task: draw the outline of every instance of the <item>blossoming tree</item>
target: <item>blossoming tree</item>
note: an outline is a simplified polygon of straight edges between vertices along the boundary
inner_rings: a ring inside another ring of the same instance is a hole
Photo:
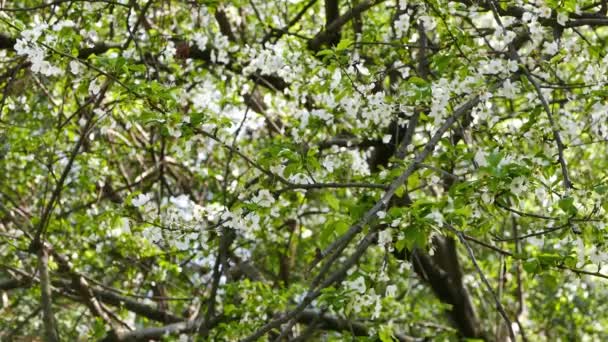
[[[88,340],[245,341],[365,340],[398,341],[478,339],[492,341],[607,340],[606,219],[608,112],[607,1],[567,0],[468,1],[291,0],[287,1],[17,0],[0,3],[0,292],[0,339]]]

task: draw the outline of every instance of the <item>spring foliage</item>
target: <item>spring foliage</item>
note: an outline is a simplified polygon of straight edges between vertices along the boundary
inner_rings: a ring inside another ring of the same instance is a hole
[[[538,0],[498,1],[249,0],[243,1],[62,0],[49,2],[22,0],[6,2],[0,8],[0,286],[0,340],[37,336],[50,341],[69,340],[257,341],[306,340],[416,341],[426,338],[441,340],[606,340],[608,325],[606,218],[608,113],[607,2]]]

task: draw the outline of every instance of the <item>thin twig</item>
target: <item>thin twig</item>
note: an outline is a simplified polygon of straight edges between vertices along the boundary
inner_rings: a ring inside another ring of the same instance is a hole
[[[511,340],[512,341],[516,341],[515,335],[512,326],[512,324],[505,310],[486,277],[478,264],[473,252],[468,242],[464,236],[463,233],[458,230],[452,226],[448,224],[444,225],[449,228],[452,232],[456,234],[461,242],[465,247],[470,258],[475,268],[486,288],[489,293],[491,294],[494,301],[497,309],[504,320],[507,326]]]

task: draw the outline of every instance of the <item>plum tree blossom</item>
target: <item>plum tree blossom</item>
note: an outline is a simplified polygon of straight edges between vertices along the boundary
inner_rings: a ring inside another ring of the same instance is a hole
[[[387,0],[194,1],[18,0],[0,3],[0,219],[0,340],[205,341],[378,340],[382,341],[453,340],[500,341],[607,340],[606,244],[608,105],[607,5],[605,1]]]

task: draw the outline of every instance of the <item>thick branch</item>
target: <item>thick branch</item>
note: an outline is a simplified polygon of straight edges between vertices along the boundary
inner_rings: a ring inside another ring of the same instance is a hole
[[[38,253],[39,261],[39,271],[41,294],[41,305],[43,314],[44,330],[45,340],[49,342],[58,342],[59,340],[57,333],[56,323],[52,307],[52,298],[49,272],[48,267],[48,250],[44,247],[39,249]]]
[[[323,44],[329,43],[332,38],[340,31],[342,27],[357,16],[374,6],[384,1],[385,0],[377,0],[375,1],[367,0],[362,2],[358,5],[347,12],[343,15],[339,17],[326,27],[326,29],[320,32],[312,39],[308,43],[308,48],[311,50],[316,51],[320,49]]]
[[[329,27],[335,20],[339,18],[339,0],[325,0],[325,7],[326,27]],[[335,45],[339,42],[340,38],[340,29],[335,30],[337,31],[331,33],[331,34],[328,38],[328,44],[331,46]]]
[[[311,325],[316,324],[316,328],[324,330],[340,331],[351,334],[355,336],[369,336],[369,329],[365,324],[351,320],[341,318],[312,310],[304,310],[297,321],[300,323]],[[394,334],[398,341],[415,341],[416,339],[410,336],[398,333]]]

